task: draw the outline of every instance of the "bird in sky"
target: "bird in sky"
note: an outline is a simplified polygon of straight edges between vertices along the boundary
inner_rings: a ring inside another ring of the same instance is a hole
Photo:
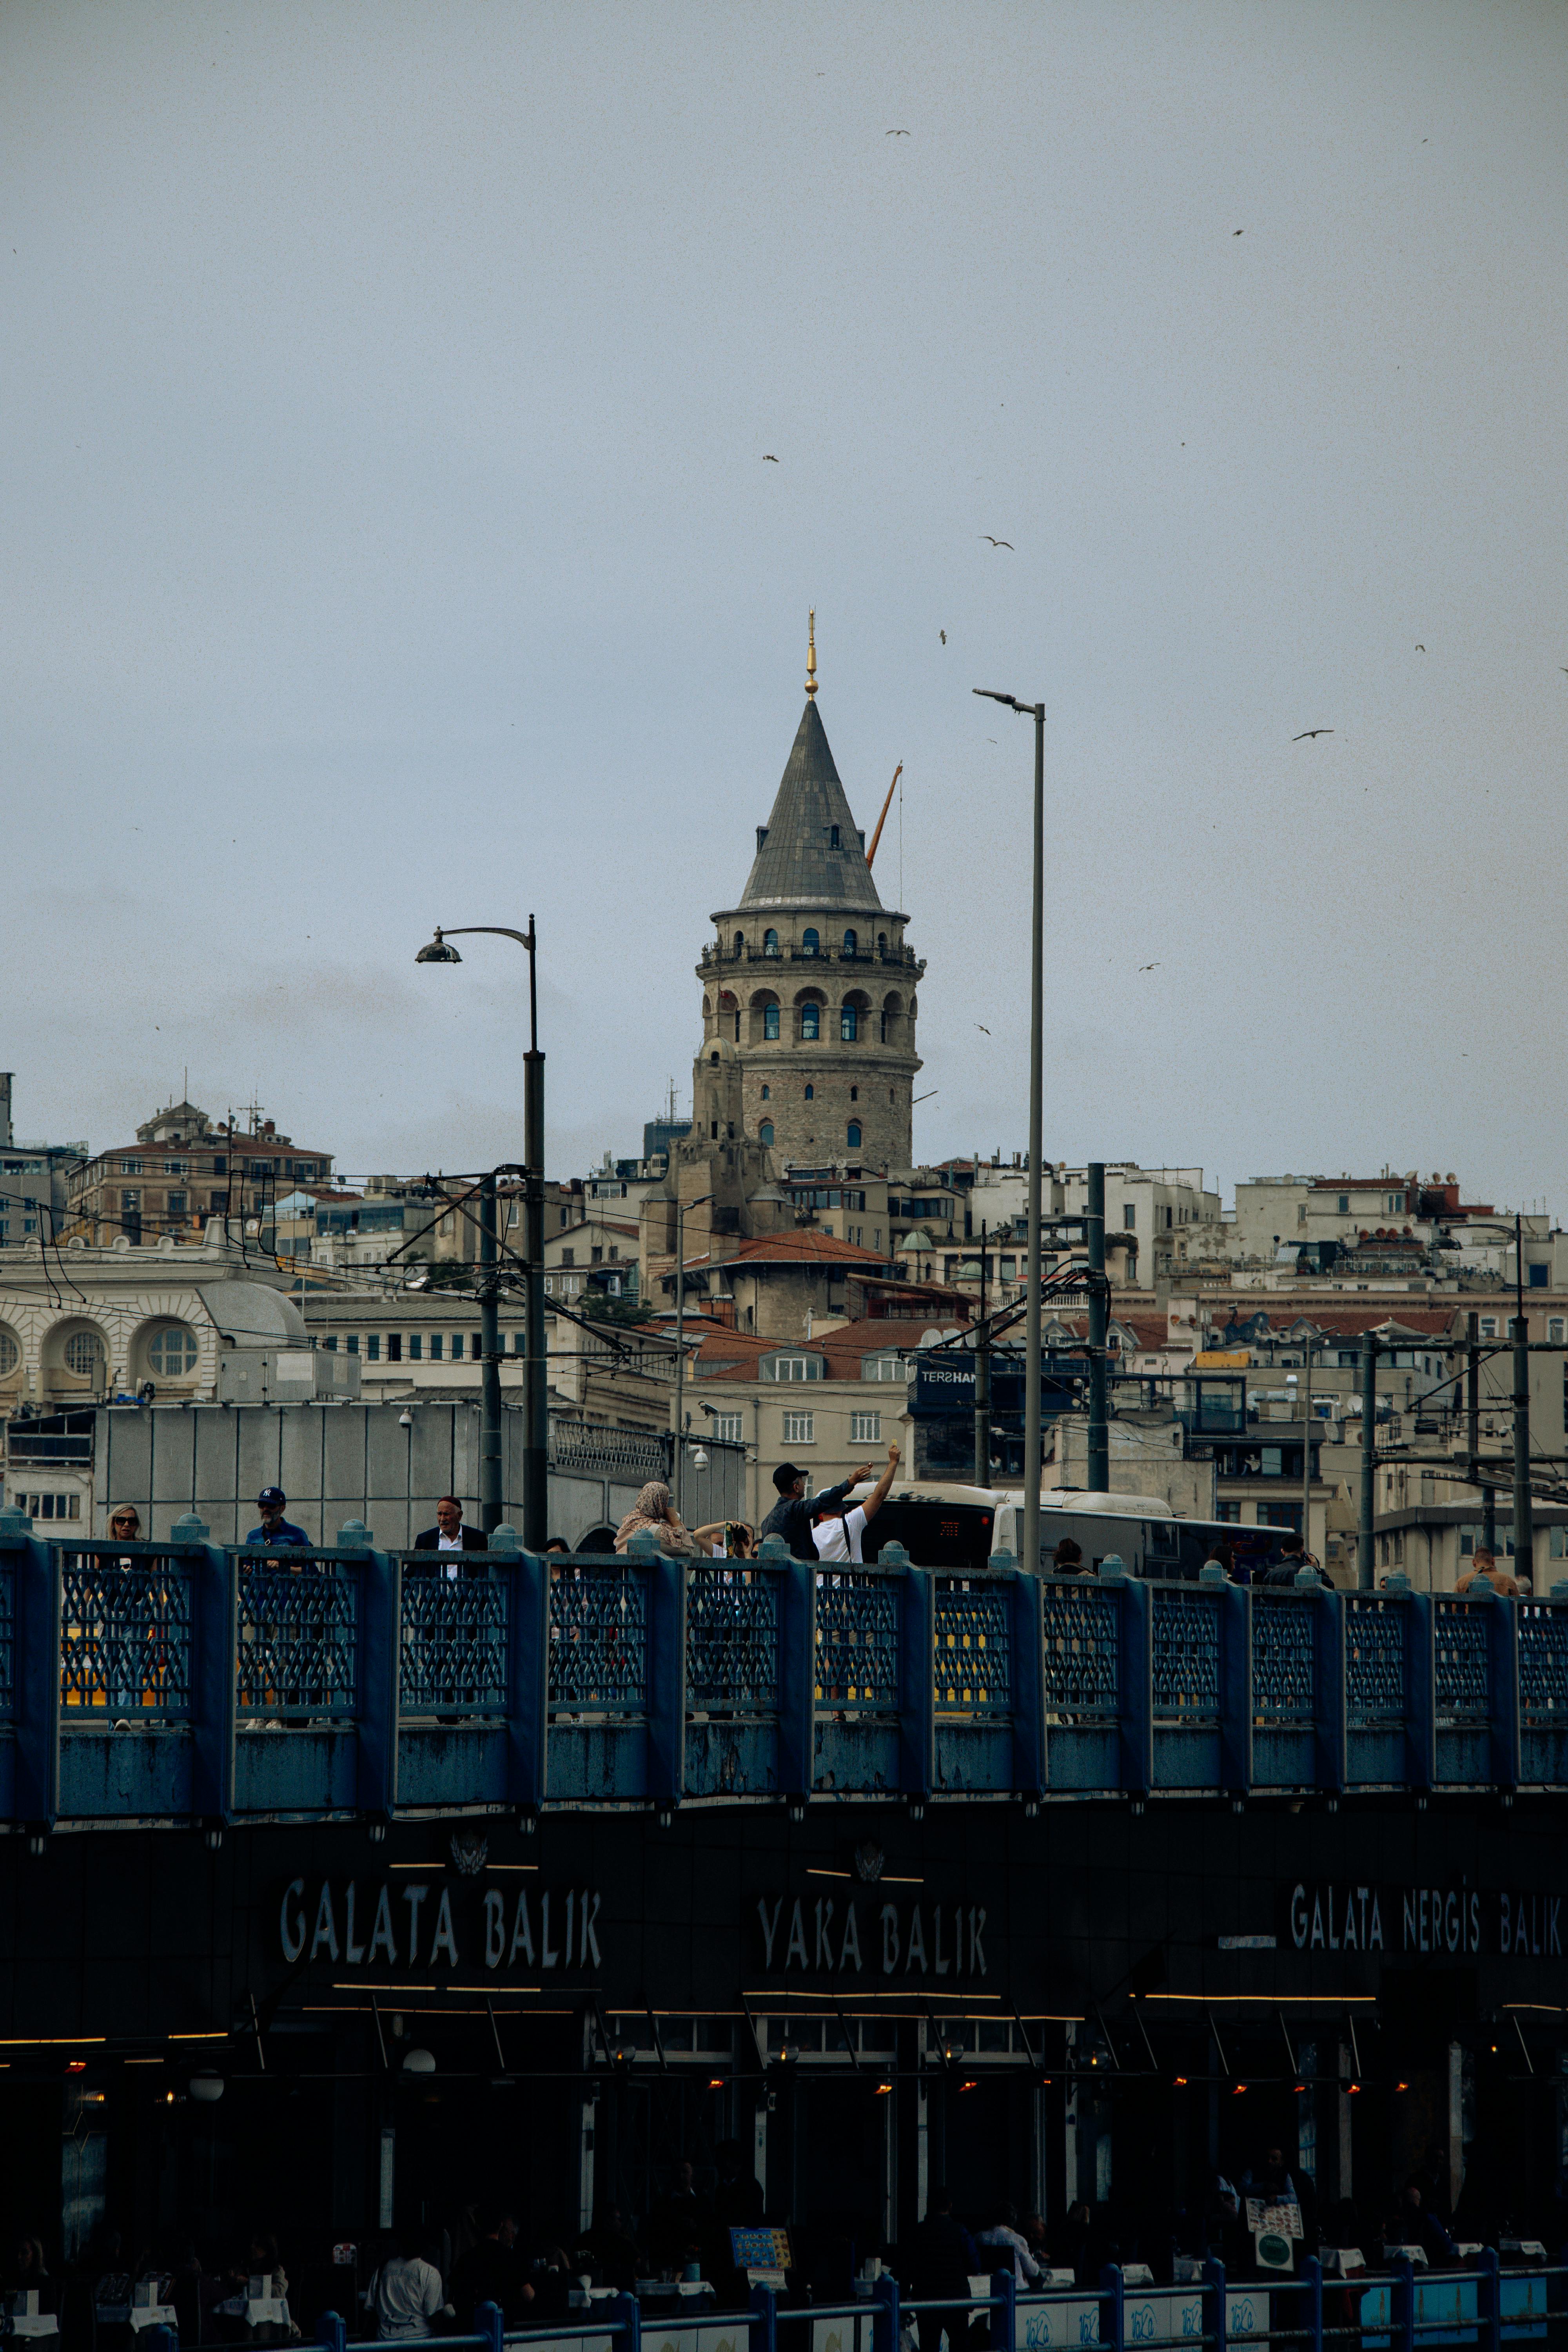
[[[1291,740],[1314,740],[1317,736],[1335,732],[1333,729],[1321,728],[1317,728],[1304,731]]]
[[[942,643],[944,646],[947,641],[945,630],[941,630],[939,634]]]
[[[1244,230],[1239,228],[1232,232],[1234,236],[1238,236],[1244,234]]]
[[[907,129],[890,129],[884,134],[890,136],[907,136],[910,135]]]
[[[1425,646],[1421,644],[1417,644],[1415,647],[1415,651],[1425,654],[1426,650]]]
[[[975,1024],[982,1032],[989,1036],[992,1034],[987,1027],[984,1024],[977,1023]]]
[[[1010,551],[1014,551],[1012,543],[999,540],[989,534],[979,534],[980,539],[987,540],[994,548],[1007,548]]]
[[[1156,969],[1161,968],[1158,962],[1152,962],[1139,968],[1140,972],[1147,972]]]
[[[763,462],[772,462],[777,464],[781,461],[772,453],[763,453]]]

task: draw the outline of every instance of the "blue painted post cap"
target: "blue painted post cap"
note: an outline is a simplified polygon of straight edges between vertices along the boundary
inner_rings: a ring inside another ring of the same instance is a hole
[[[14,1507],[0,1507],[0,1538],[24,1538],[31,1533],[32,1520],[23,1510]]]
[[[1568,1601],[1568,1580],[1560,1580],[1552,1583],[1549,1597],[1555,1601]],[[3,1529],[5,1515],[0,1512],[0,1529]]]
[[[1128,1576],[1124,1562],[1120,1555],[1111,1552],[1101,1559],[1099,1572],[1101,1580],[1125,1580]]]
[[[887,1567],[903,1568],[910,1564],[910,1556],[906,1549],[894,1540],[882,1546],[879,1555],[879,1564]]]
[[[1408,1593],[1411,1590],[1408,1578],[1402,1570],[1394,1570],[1384,1580],[1383,1589],[1391,1593],[1398,1594]]]
[[[1200,1569],[1198,1580],[1200,1585],[1205,1587],[1224,1587],[1228,1581],[1223,1564],[1214,1561],[1205,1563]]]
[[[993,1570],[1011,1572],[1016,1565],[1015,1556],[1010,1550],[1003,1549],[990,1555],[988,1565]]]
[[[210,1528],[194,1512],[187,1512],[175,1520],[171,1530],[171,1540],[177,1545],[187,1546],[205,1545],[210,1538]]]
[[[336,1539],[337,1548],[345,1550],[370,1549],[374,1545],[374,1537],[363,1521],[356,1517],[351,1517],[340,1527]]]
[[[658,1556],[658,1547],[651,1533],[645,1530],[634,1535],[627,1541],[626,1555],[640,1559],[650,1559]]]
[[[510,1524],[503,1522],[489,1533],[489,1549],[491,1554],[517,1554],[521,1549],[521,1540],[517,1528]]]
[[[781,1535],[774,1533],[764,1538],[760,1545],[758,1558],[766,1560],[787,1560],[792,1557],[787,1544]]]

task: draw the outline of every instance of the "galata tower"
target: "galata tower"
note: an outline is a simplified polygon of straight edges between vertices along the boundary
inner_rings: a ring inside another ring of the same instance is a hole
[[[768,821],[757,826],[755,856],[739,901],[711,916],[717,933],[696,969],[702,986],[703,1046],[694,1066],[694,1140],[749,1139],[772,1150],[775,1166],[858,1168],[881,1171],[911,1166],[918,982],[925,968],[905,941],[906,914],[884,908],[828,743],[817,705],[814,616],[808,644],[806,701]]]

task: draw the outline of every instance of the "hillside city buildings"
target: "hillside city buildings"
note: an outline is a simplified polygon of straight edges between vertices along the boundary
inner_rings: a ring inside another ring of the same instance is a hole
[[[919,988],[924,973],[905,912],[887,907],[818,709],[814,647],[802,716],[742,884],[698,953],[690,1119],[667,1110],[643,1126],[640,1152],[546,1184],[543,1262],[550,1407],[566,1448],[648,1461],[731,1450],[747,1517],[765,1515],[773,1465],[788,1457],[826,1485],[898,1440],[910,1475],[965,1483],[975,1476],[972,1412],[942,1366],[969,1363],[980,1327],[994,1332],[993,1482],[1018,1482],[1028,1167],[999,1146],[931,1165],[913,1159]],[[1355,1580],[1364,1334],[1376,1334],[1377,1568],[1450,1586],[1487,1519],[1476,1454],[1506,1488],[1513,1425],[1507,1337],[1517,1290],[1532,1339],[1552,1348],[1568,1330],[1568,1234],[1471,1199],[1456,1171],[1313,1171],[1239,1181],[1228,1208],[1199,1166],[1105,1162],[1112,1486],[1208,1522],[1300,1527],[1338,1582]],[[221,1410],[264,1402],[310,1411],[471,1408],[479,1391],[479,1318],[468,1275],[479,1251],[472,1187],[437,1172],[344,1176],[335,1150],[298,1144],[256,1105],[241,1118],[172,1102],[112,1148],[16,1143],[9,1074],[0,1074],[0,1407],[9,1433],[5,1491],[52,1516],[100,1520],[106,1500],[79,1472],[42,1479],[43,1423],[71,1413]],[[1050,1295],[1045,1319],[1047,1484],[1084,1486],[1088,1169],[1047,1160],[1041,1185]],[[1568,1498],[1562,1358],[1531,1356],[1531,1443],[1539,1459],[1535,1578],[1563,1556],[1560,1496]],[[521,1283],[500,1305],[502,1395],[521,1404],[525,1339]],[[500,1244],[512,1264],[521,1253],[521,1190],[500,1185]],[[1482,1349],[1477,1427],[1463,1413],[1465,1348]],[[677,1349],[684,1356],[680,1431],[674,1429]]]

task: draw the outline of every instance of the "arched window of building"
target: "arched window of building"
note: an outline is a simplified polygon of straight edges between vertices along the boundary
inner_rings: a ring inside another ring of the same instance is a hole
[[[806,956],[815,956],[819,952],[820,941],[818,931],[814,928],[806,928],[802,936],[802,950]]]
[[[771,1087],[765,1083],[761,1087],[761,1098],[765,1101],[771,1099]]]
[[[807,1084],[805,1088],[805,1099],[809,1102],[815,1099],[815,1089],[813,1085]]]
[[[778,1041],[780,1034],[780,1009],[776,1003],[765,1007],[763,1013],[763,1036],[765,1041]]]
[[[760,1142],[764,1147],[772,1148],[774,1139],[774,1130],[772,1121],[763,1121],[759,1131]]]
[[[878,945],[879,952],[885,954],[887,950],[888,942],[886,934],[879,932],[878,937]]]
[[[851,1150],[858,1150],[861,1146],[861,1128],[858,1121],[852,1120],[847,1124],[847,1145]]]
[[[850,1101],[858,1101],[858,1089],[857,1085],[850,1087]]]
[[[843,952],[846,957],[854,957],[858,952],[858,934],[854,929],[847,929],[844,934],[843,944]]]
[[[804,1041],[816,1041],[820,1034],[820,1009],[816,1004],[808,1003],[801,1009],[801,1036]]]
[[[858,1010],[852,1004],[847,1003],[841,1007],[840,1019],[840,1034],[842,1042],[857,1042],[858,1034]]]
[[[771,928],[765,930],[763,940],[763,956],[776,957],[779,953],[779,942],[777,930]]]
[[[734,950],[737,957],[742,953],[744,946],[744,934],[741,931],[737,931],[734,936]]]
[[[169,1323],[154,1331],[147,1344],[148,1361],[154,1378],[170,1380],[185,1378],[195,1370],[197,1361],[198,1347],[195,1332],[184,1324]]]

